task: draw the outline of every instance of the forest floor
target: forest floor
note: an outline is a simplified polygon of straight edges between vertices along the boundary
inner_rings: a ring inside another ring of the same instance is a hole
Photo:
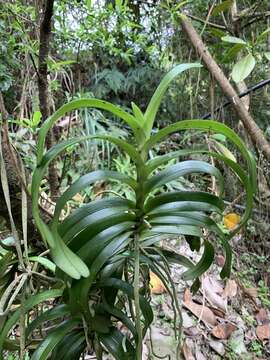
[[[270,316],[269,271],[266,257],[246,252],[239,248],[238,250],[234,249],[233,271],[230,279],[224,281],[220,279],[219,273],[224,262],[222,254],[216,256],[215,263],[202,279],[202,286],[196,295],[192,296],[187,283],[181,280],[182,269],[178,267],[172,267],[172,277],[176,285],[179,302],[182,307],[183,326],[182,330],[184,342],[180,351],[184,360],[215,360],[222,359],[263,360],[270,359]],[[153,305],[155,316],[155,321],[151,331],[151,341],[149,336],[146,342],[145,359],[176,359],[177,344],[174,335],[173,310],[170,297],[162,283],[154,283],[153,292]],[[192,253],[188,246],[175,244],[174,248],[182,254],[194,260],[198,260],[201,255]],[[153,348],[155,356],[147,357],[148,347]]]

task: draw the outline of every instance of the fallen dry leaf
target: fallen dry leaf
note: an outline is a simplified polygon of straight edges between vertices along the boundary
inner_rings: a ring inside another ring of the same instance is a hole
[[[150,285],[151,293],[156,295],[161,294],[167,291],[164,285],[157,275],[155,273],[151,272],[150,273]]]
[[[189,289],[186,289],[183,296],[183,301],[186,302],[192,301],[192,295]]]
[[[270,322],[268,316],[267,311],[263,308],[261,308],[256,315],[256,319],[258,324],[261,325],[263,325]]]
[[[256,329],[256,334],[258,338],[262,341],[266,339],[270,339],[270,324],[265,324],[267,325],[258,325]]]
[[[226,312],[222,310],[215,307],[209,306],[209,308],[216,316],[221,318],[225,318],[226,313],[224,313]]]
[[[223,220],[224,222],[224,226],[229,230],[233,230],[239,223],[241,219],[241,218],[238,214],[234,213],[230,213],[226,215],[225,215]]]
[[[206,297],[210,304],[224,311],[226,311],[227,306],[227,302],[226,298],[221,297],[219,294],[223,292],[223,288],[222,287],[218,282],[211,278],[207,276],[202,280],[202,287],[204,291]]]
[[[214,327],[212,331],[212,335],[217,338],[219,339],[223,339],[224,340],[229,338],[231,334],[231,333],[237,329],[236,325],[229,323],[225,323],[227,324],[220,324]]]
[[[223,342],[217,341],[211,341],[210,340],[209,345],[215,352],[221,356],[223,356],[225,353],[225,349],[223,344],[221,343]]]
[[[196,349],[195,354],[196,360],[208,360],[206,358],[200,350]]]
[[[256,288],[249,288],[243,287],[243,292],[248,296],[254,299],[256,299],[258,296],[258,292]]]
[[[146,344],[144,342],[142,352],[142,360],[148,360],[149,358],[149,350]]]
[[[220,267],[223,267],[225,263],[225,259],[224,256],[220,255],[217,255],[216,258],[217,265]]]
[[[195,360],[195,359],[192,353],[191,349],[193,346],[188,345],[186,341],[185,341],[182,347],[182,352],[184,356],[184,359],[187,360]]]
[[[188,336],[193,337],[191,336],[195,337],[199,335],[201,331],[199,330],[197,326],[191,326],[193,327],[185,328],[184,329],[184,334]]]
[[[173,311],[165,301],[161,306],[166,319],[171,320],[175,319],[174,318],[174,313]]]
[[[226,298],[231,298],[235,296],[236,296],[237,292],[237,284],[234,280],[228,279],[226,283],[226,285],[223,293],[223,297]]]
[[[183,305],[190,311],[199,319],[205,323],[206,325],[210,325],[214,326],[217,324],[217,320],[213,312],[206,306],[201,305],[194,302],[191,297],[190,291],[187,289],[185,292]]]

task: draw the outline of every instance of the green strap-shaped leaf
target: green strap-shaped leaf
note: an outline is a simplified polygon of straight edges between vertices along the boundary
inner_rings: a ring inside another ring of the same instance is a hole
[[[101,342],[105,347],[113,356],[116,360],[134,360],[136,357],[135,350],[126,336],[124,338],[124,335],[118,330],[114,328],[113,328],[110,334],[100,334],[98,337]]]
[[[78,99],[70,102],[64,105],[55,112],[52,116],[47,119],[41,128],[39,134],[37,146],[37,163],[39,164],[42,158],[45,146],[45,139],[48,132],[53,126],[59,118],[60,118],[66,113],[80,108],[91,107],[105,110],[110,112],[114,114],[126,122],[132,129],[138,139],[142,137],[143,132],[141,128],[141,124],[136,120],[137,119],[120,108],[112,104],[102,100],[96,99]]]
[[[166,226],[175,225],[188,225],[208,228],[209,229],[214,232],[220,236],[224,236],[221,230],[211,218],[201,213],[183,212],[177,215],[159,216],[155,217],[149,221],[151,225],[168,225]]]
[[[127,246],[132,239],[130,237],[130,233],[125,233],[105,242],[99,250],[99,252],[95,251],[96,255],[92,263],[89,263],[90,272],[90,276],[87,278],[75,283],[75,284],[70,290],[70,306],[73,311],[81,311],[83,314],[86,310],[86,317],[88,313],[88,304],[89,298],[88,293],[91,287],[93,282],[96,278],[97,273],[98,273],[107,261],[109,261],[112,256],[123,248]]]
[[[134,287],[129,284],[119,279],[111,278],[109,278],[102,281],[98,284],[101,287],[110,287],[118,289],[127,294],[130,299],[134,299]],[[145,320],[145,328],[149,327],[153,320],[153,312],[151,306],[146,299],[142,296],[140,296],[140,305],[143,316]]]
[[[102,310],[107,312],[117,319],[119,320],[127,327],[134,337],[136,337],[136,331],[135,327],[132,322],[127,315],[118,308],[113,306],[110,306],[107,302],[103,300],[103,301],[98,307],[98,309],[102,309]]]
[[[133,113],[136,119],[140,122],[140,123],[142,127],[145,121],[145,119],[143,114],[138,106],[133,102],[131,103],[132,107]]]
[[[195,236],[199,238],[202,237],[202,233],[200,228],[196,226],[180,225],[171,226],[164,225],[160,225],[162,226],[153,226],[152,225],[151,230],[141,233],[143,237],[141,241],[143,247],[150,246],[151,246],[162,240],[169,239],[170,237],[175,238],[175,235],[180,236],[180,235],[191,236]]]
[[[47,310],[37,317],[27,326],[25,334],[26,338],[37,328],[43,324],[43,322],[51,321],[57,319],[61,318],[65,316],[70,313],[69,307],[65,304],[61,304],[61,305],[56,306],[51,309]]]
[[[89,270],[85,263],[73,252],[69,248],[64,242],[57,232],[53,233],[54,243],[54,247],[51,248],[52,257],[56,265],[63,271],[71,277],[75,279],[79,279],[82,277],[89,277]]]
[[[113,198],[96,200],[84,205],[75,210],[67,217],[64,220],[58,227],[59,234],[62,236],[80,220],[85,217],[100,210],[108,208],[122,208],[126,207],[126,209],[135,208],[135,204],[128,200],[117,197]]]
[[[134,223],[130,222],[124,222],[110,227],[102,231],[93,237],[88,240],[83,246],[79,248],[78,253],[78,254],[82,259],[88,263],[92,263],[92,262],[96,257],[103,247],[114,238],[131,229],[132,225],[134,225]]]
[[[69,244],[70,248],[74,251],[76,251],[80,248],[95,235],[109,227],[125,222],[134,222],[136,217],[135,214],[130,213],[123,211],[122,212],[115,209],[105,209],[107,210],[102,210],[95,213],[87,216],[80,221],[63,236],[63,240]],[[102,214],[105,218],[99,218]]]
[[[57,289],[55,290],[51,290],[43,291],[43,292],[32,296],[24,302],[23,306],[25,313],[29,311],[35,306],[42,302],[62,296],[63,289]],[[16,324],[19,321],[21,313],[21,309],[19,307],[13,314],[6,322],[3,327],[0,333],[0,360],[4,360],[3,355],[3,344],[8,335],[9,332]]]
[[[192,202],[205,203],[210,205],[216,208],[220,210],[218,211],[223,211],[224,207],[223,201],[218,197],[212,194],[206,192],[188,191],[178,191],[176,192],[164,193],[149,199],[146,203],[144,207],[145,213],[149,213],[156,208],[160,206],[165,205],[176,202]]]
[[[31,256],[33,257],[29,257],[29,260],[33,262],[36,262],[42,265],[46,268],[50,270],[51,272],[55,273],[55,269],[56,267],[54,263],[48,259],[42,256]]]
[[[206,131],[211,131],[225,135],[240,151],[248,166],[248,170],[247,175],[240,166],[233,161],[219,154],[214,153],[208,154],[225,162],[237,175],[245,187],[246,195],[246,208],[240,223],[230,234],[231,237],[238,232],[241,227],[246,223],[249,218],[252,211],[253,201],[253,195],[256,190],[256,164],[253,156],[247,149],[245,145],[236,133],[225,125],[211,120],[186,120],[171,125],[161,130],[155,135],[151,137],[145,146],[144,151],[147,151],[159,141],[168,135],[177,131],[192,129],[200,129]]]
[[[65,336],[67,334],[76,326],[80,323],[81,323],[82,320],[78,317],[79,318],[74,318],[70,320],[65,321],[63,324],[57,326],[56,329],[50,332],[43,341],[38,347],[33,354],[31,358],[31,360],[44,360],[48,359],[52,351],[55,347]]]
[[[51,356],[51,360],[79,360],[81,356],[81,354],[86,346],[86,344],[85,335],[83,330],[75,330],[65,336],[56,346],[53,351]]]
[[[223,177],[219,170],[213,166],[203,161],[190,160],[188,161],[184,161],[177,164],[173,165],[158,173],[158,174],[151,177],[147,180],[145,186],[145,190],[146,194],[153,190],[170,182],[179,178],[179,177],[195,173],[206,173],[216,177],[219,183],[220,189],[220,193],[223,194],[224,182]]]
[[[157,156],[147,161],[146,166],[146,170],[148,175],[158,167],[168,162],[173,159],[175,159],[181,157],[185,157],[190,155],[206,153],[210,153],[209,149],[205,149],[204,148],[200,149],[183,149],[169,152],[168,154]]]
[[[179,131],[196,129],[201,130],[207,131],[207,132],[211,131],[225,135],[227,139],[231,141],[240,151],[246,161],[247,162],[250,180],[253,186],[253,192],[256,188],[256,168],[253,157],[247,149],[245,145],[238,135],[235,132],[225,125],[219,122],[210,120],[183,120],[185,121],[180,121],[168,126],[160,131],[156,134],[151,137],[146,143],[143,150],[147,153],[155,144],[170,134]]]
[[[172,251],[164,249],[160,247],[155,248],[164,256],[169,263],[172,263],[180,265],[185,267],[189,269],[194,268],[195,264],[194,266],[193,262],[186,257],[182,255]],[[147,251],[148,252],[150,257],[153,257],[157,259],[157,260],[161,260],[160,256],[158,254],[157,256],[157,251],[154,249],[148,248]]]
[[[225,253],[225,263],[221,271],[220,275],[222,279],[230,277],[231,272],[232,256],[232,251],[231,247],[229,243],[225,237],[223,237],[222,239],[221,237],[222,245],[223,249],[224,247]]]
[[[61,196],[58,200],[55,208],[54,215],[52,223],[52,228],[56,227],[62,210],[68,201],[74,196],[78,193],[83,190],[90,185],[100,180],[112,180],[121,181],[121,183],[126,183],[134,189],[136,188],[136,181],[128,176],[115,171],[101,170],[96,170],[98,171],[91,172],[82,176],[69,187]],[[127,200],[124,204],[129,204]],[[124,201],[121,202],[124,203]]]
[[[214,248],[212,244],[209,241],[205,240],[204,243],[204,252],[200,260],[195,266],[195,267],[188,270],[182,275],[183,279],[187,281],[188,280],[193,280],[199,277],[205,272],[206,272],[213,262],[214,258]]]
[[[148,139],[150,136],[154,121],[162,99],[162,98],[166,91],[168,87],[174,78],[184,71],[193,68],[198,68],[202,66],[201,64],[197,63],[181,64],[174,67],[171,71],[166,74],[155,91],[148,105],[144,116],[145,118],[144,129]]]
[[[215,206],[210,203],[205,202],[187,201],[180,201],[176,202],[172,202],[155,207],[152,211],[147,214],[150,216],[154,214],[159,214],[161,215],[168,214],[168,215],[174,212],[189,211],[196,211],[205,212],[209,213],[214,212],[220,213],[221,212],[219,208]]]

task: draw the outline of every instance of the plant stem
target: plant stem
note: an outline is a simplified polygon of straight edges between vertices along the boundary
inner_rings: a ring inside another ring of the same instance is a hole
[[[140,255],[139,238],[139,234],[135,233],[134,244],[135,259],[134,274],[134,292],[135,314],[135,321],[137,334],[138,338],[137,339],[136,356],[136,360],[141,360],[142,358],[142,331],[140,317],[141,317],[140,304],[140,296],[139,291],[140,285],[139,280],[140,282]]]
[[[22,360],[24,359],[25,351],[25,310],[24,306],[25,296],[25,285],[24,283],[23,288],[21,301],[20,316],[19,328],[20,330],[20,360]]]

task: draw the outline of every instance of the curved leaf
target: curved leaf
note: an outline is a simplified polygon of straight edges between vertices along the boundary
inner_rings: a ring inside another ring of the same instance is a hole
[[[218,169],[211,165],[203,161],[190,160],[188,161],[184,161],[171,166],[162,171],[148,179],[145,184],[145,192],[148,193],[156,188],[168,183],[179,178],[179,177],[195,173],[206,173],[216,177],[218,180],[220,188],[220,193],[223,193],[224,186],[224,182],[223,177]]]
[[[230,245],[226,238],[221,238],[223,249],[224,247],[225,253],[225,263],[221,271],[220,275],[222,279],[230,277],[231,272],[232,256],[232,250]]]
[[[80,108],[87,107],[91,107],[105,110],[110,112],[116,115],[127,123],[132,129],[138,138],[142,137],[141,132],[141,126],[136,119],[136,118],[124,111],[120,108],[112,104],[102,100],[96,99],[81,99],[77,100],[74,100],[64,105],[60,108],[51,116],[46,120],[40,130],[38,139],[37,150],[37,163],[40,164],[45,146],[45,139],[48,132],[56,122],[60,118],[66,113]]]
[[[86,346],[85,335],[83,331],[81,330],[74,330],[63,338],[56,346],[53,351],[51,356],[51,360],[79,360],[81,356],[81,354]]]
[[[199,262],[192,268],[186,271],[182,276],[184,280],[192,280],[197,278],[203,274],[210,267],[213,262],[214,258],[214,248],[210,242],[206,240],[205,239],[204,246],[204,252]]]
[[[115,238],[121,235],[122,233],[127,231],[131,229],[131,226],[135,223],[129,222],[124,222],[110,227],[102,231],[90,239],[78,250],[78,254],[82,259],[88,263],[92,263],[92,262],[103,247],[114,238]]]
[[[136,215],[131,213],[123,211],[122,212],[117,209],[108,209],[104,210],[101,210],[93,214],[87,216],[81,220],[66,233],[63,235],[63,240],[67,242],[72,250],[76,251],[84,245],[86,241],[91,239],[95,235],[109,227],[125,222],[131,222],[135,221]],[[100,216],[104,216],[103,218]]]
[[[56,232],[53,234],[54,240],[54,247],[51,248],[52,257],[56,265],[63,271],[71,277],[75,279],[79,279],[82,277],[89,277],[89,272],[88,268],[84,262],[73,252],[69,248],[64,242],[60,236]]]
[[[101,287],[110,287],[118,289],[127,294],[130,299],[134,299],[134,287],[129,284],[119,279],[111,278],[109,278],[102,281],[98,284]],[[143,296],[140,296],[140,304],[141,310],[145,320],[145,326],[146,330],[149,327],[153,320],[153,312],[151,306]]]
[[[149,199],[144,206],[144,210],[146,214],[147,214],[154,210],[160,206],[169,206],[170,202],[171,203],[185,202],[183,203],[191,202],[191,203],[195,202],[208,204],[214,208],[218,210],[218,212],[223,211],[224,207],[223,201],[218,197],[212,194],[206,192],[192,191],[180,191],[176,192],[165,193],[161,194]]]
[[[155,118],[161,102],[162,98],[166,91],[168,87],[174,78],[184,71],[193,68],[198,68],[203,66],[198,63],[189,64],[181,64],[174,67],[171,71],[166,74],[155,91],[148,105],[144,116],[145,118],[144,128],[148,138],[149,137],[152,129]]]
[[[100,334],[98,337],[101,342],[109,352],[113,355],[116,360],[133,360],[136,358],[135,351],[127,337],[126,337],[118,330],[114,328],[113,328],[110,334]],[[125,348],[124,350],[123,344],[125,344]]]
[[[248,169],[250,173],[251,179],[254,189],[256,188],[256,167],[254,167],[254,162],[253,157],[247,149],[245,145],[239,136],[235,132],[225,125],[216,121],[210,120],[183,120],[170,125],[165,128],[161,130],[156,134],[151,137],[146,143],[144,147],[144,151],[148,153],[149,150],[158,142],[168,135],[178,131],[184,130],[193,129],[203,130],[209,132],[213,131],[225,135],[227,139],[231,141],[240,151],[246,161],[248,165]]]
[[[66,321],[62,324],[57,326],[57,328],[49,333],[35,351],[31,357],[31,360],[44,360],[48,359],[52,351],[55,347],[65,336],[68,333],[76,326],[81,322],[81,318],[73,318],[72,320],[68,320]]]
[[[136,181],[128,176],[114,171],[102,170],[91,172],[87,174],[82,176],[69,187],[61,196],[58,200],[55,208],[54,215],[52,223],[52,227],[55,228],[57,225],[58,220],[62,210],[67,202],[75,196],[76,194],[97,181],[102,180],[115,180],[120,181],[127,184],[133,188],[136,188]]]
[[[60,235],[62,236],[79,221],[89,215],[98,211],[109,208],[124,208],[128,209],[131,208],[135,208],[135,204],[128,200],[120,198],[116,198],[102,199],[96,200],[84,205],[72,212],[69,216],[65,218],[63,222],[59,224],[58,229]]]
[[[176,215],[170,215],[158,216],[154,217],[149,221],[151,225],[165,225],[169,226],[174,225],[188,225],[208,228],[220,236],[223,236],[223,234],[219,227],[216,224],[211,218],[201,213],[185,212],[183,212]]]
[[[238,175],[245,187],[247,196],[245,213],[239,225],[231,234],[231,236],[236,233],[243,224],[245,224],[249,217],[252,209],[253,201],[253,194],[256,190],[256,164],[254,158],[236,133],[225,125],[211,120],[185,120],[173,124],[161,130],[150,138],[144,146],[144,151],[147,152],[159,141],[168,135],[177,131],[191,129],[198,129],[220,133],[226,136],[240,151],[247,163],[248,167],[248,174],[246,174],[239,165],[221,155],[213,153],[211,156],[220,157],[220,159],[230,166]]]
[[[53,299],[62,296],[63,289],[55,289],[57,290],[52,290],[44,291],[41,293],[32,296],[24,302],[24,311],[27,312],[33,308],[35,306],[44,301],[46,301],[53,298]],[[0,360],[4,360],[3,355],[3,344],[9,332],[12,328],[19,321],[21,313],[21,309],[19,307],[13,314],[6,322],[3,327],[0,333]]]
[[[51,321],[56,319],[61,318],[68,314],[70,312],[69,307],[65,304],[61,304],[46,311],[37,317],[27,326],[25,335],[26,339],[37,327],[41,326],[43,322],[47,321]]]
[[[52,272],[55,273],[55,269],[56,267],[54,263],[48,259],[42,256],[33,256],[28,258],[30,259],[28,260],[35,262],[36,262],[42,265],[48,269]]]

